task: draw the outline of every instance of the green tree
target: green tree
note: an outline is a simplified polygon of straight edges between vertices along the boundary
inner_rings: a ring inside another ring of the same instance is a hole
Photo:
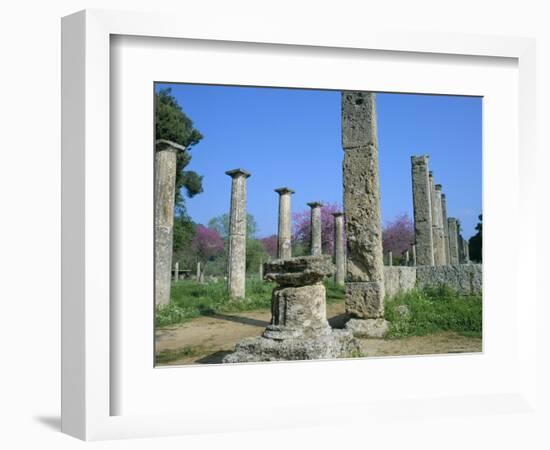
[[[183,210],[174,218],[173,235],[173,258],[174,262],[179,261],[181,269],[186,268],[191,270],[196,263],[191,251],[191,244],[195,235],[195,225],[189,217]]]
[[[475,228],[477,231],[477,233],[469,239],[469,255],[471,260],[477,262],[482,263],[482,215],[478,215],[479,222]]]
[[[194,128],[193,123],[186,115],[171,92],[171,88],[165,88],[155,94],[155,131],[156,139],[164,139],[172,141],[180,145],[184,146],[187,150],[178,152],[177,156],[176,177],[176,195],[175,202],[177,215],[185,210],[184,200],[181,194],[184,189],[188,197],[193,197],[203,191],[202,182],[203,177],[193,171],[186,171],[185,169],[191,161],[191,156],[190,152],[191,148],[199,142],[203,136],[198,130]]]
[[[259,273],[259,265],[269,260],[269,256],[260,240],[252,239],[248,239],[246,246],[246,269],[247,273],[255,274]]]
[[[230,219],[229,214],[226,213],[211,219],[208,223],[208,228],[212,229],[217,231],[224,240],[229,236],[229,226]],[[247,214],[247,239],[254,239],[256,235],[258,228],[257,223],[255,219],[251,214]]]

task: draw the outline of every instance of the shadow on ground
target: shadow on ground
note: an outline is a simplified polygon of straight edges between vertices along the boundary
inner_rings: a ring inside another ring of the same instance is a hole
[[[229,351],[218,351],[199,359],[195,361],[195,363],[204,364],[220,364],[225,356],[233,352]]]
[[[345,328],[345,325],[349,318],[346,314],[339,314],[329,318],[328,321],[330,326],[335,329],[341,329]]]
[[[232,315],[228,315],[219,313],[216,313],[209,316],[221,320],[225,320],[242,324],[254,326],[259,327],[267,327],[269,324],[269,322],[252,318]]]

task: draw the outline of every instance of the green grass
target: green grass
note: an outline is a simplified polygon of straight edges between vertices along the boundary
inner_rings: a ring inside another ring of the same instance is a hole
[[[410,336],[420,336],[443,331],[453,331],[469,337],[482,337],[482,296],[461,296],[449,288],[443,287],[435,289],[414,290],[386,300],[385,305],[385,317],[390,323],[389,338],[400,338]],[[398,309],[399,305],[406,305],[411,313],[407,315],[400,314]]]
[[[249,278],[246,283],[246,298],[237,300],[229,298],[225,282],[201,284],[191,280],[179,281],[172,284],[171,293],[171,303],[167,306],[157,309],[155,317],[156,326],[160,327],[180,323],[193,318],[221,313],[271,309],[271,293],[276,284],[262,281],[257,278]],[[336,303],[344,300],[344,287],[336,286],[331,280],[325,283],[327,290],[327,303]]]

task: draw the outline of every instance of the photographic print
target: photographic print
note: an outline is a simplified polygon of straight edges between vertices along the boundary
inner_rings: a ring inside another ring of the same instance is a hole
[[[170,83],[154,84],[155,152],[155,232],[155,365],[216,364],[482,352],[482,97]]]

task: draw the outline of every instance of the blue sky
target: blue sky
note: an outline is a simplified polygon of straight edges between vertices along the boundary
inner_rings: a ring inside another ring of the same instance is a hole
[[[195,126],[205,137],[192,150],[192,160],[187,168],[204,176],[203,183],[204,192],[186,201],[188,213],[195,222],[205,224],[212,218],[229,211],[231,178],[224,173],[228,169],[243,168],[252,174],[248,181],[248,210],[259,224],[259,237],[276,233],[278,196],[273,190],[286,185],[296,191],[292,198],[292,212],[308,210],[306,203],[316,200],[342,204],[342,162],[340,100],[340,91],[211,86],[180,84],[157,84],[157,89],[169,86],[184,111],[193,121]],[[482,137],[482,98],[470,97],[378,93],[377,98],[382,218],[384,223],[405,212],[412,218],[412,191],[410,169],[410,155],[428,154],[436,182],[442,184],[447,198],[448,215],[460,219],[466,239],[474,234],[482,199],[481,157]]]

